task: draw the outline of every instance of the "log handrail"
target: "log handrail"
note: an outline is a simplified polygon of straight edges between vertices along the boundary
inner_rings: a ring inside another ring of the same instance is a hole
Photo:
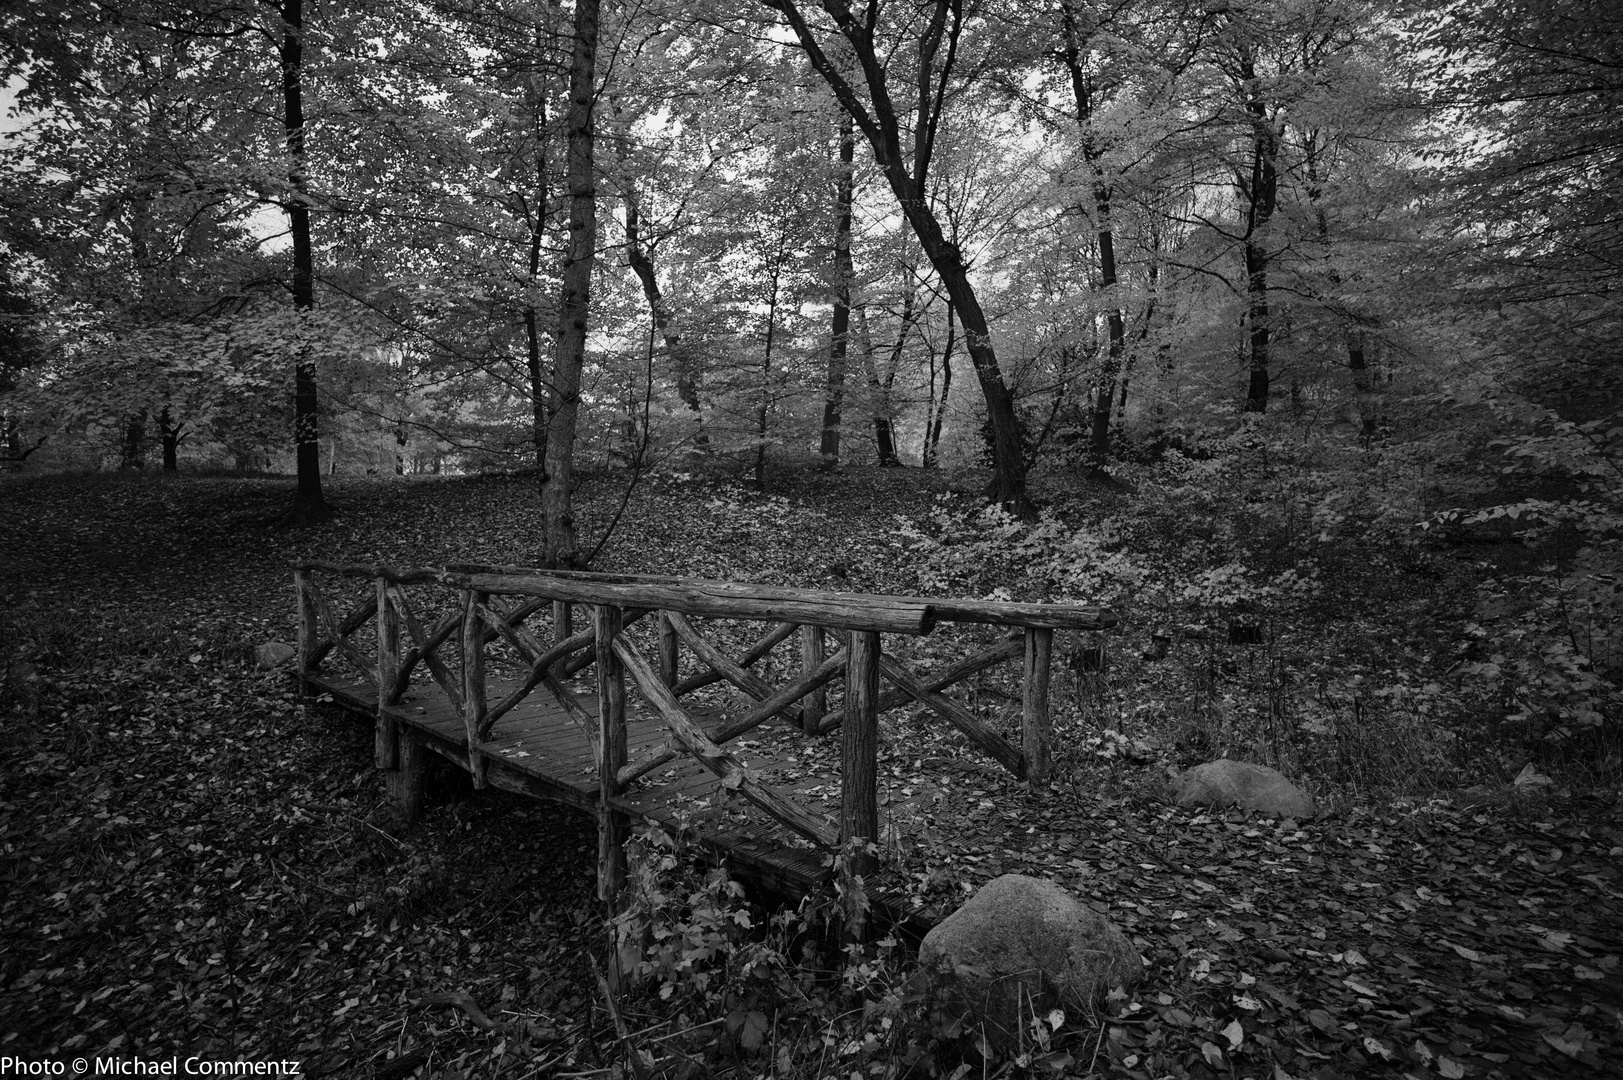
[[[398,569],[382,564],[345,564],[309,559],[294,565],[296,570],[323,572],[352,577],[383,577],[396,584],[432,583],[490,594],[533,596],[563,602],[666,609],[692,616],[723,617],[817,625],[828,628],[926,635],[941,621],[1044,629],[1103,630],[1119,621],[1111,610],[1090,605],[947,599],[846,592],[653,575],[611,574],[510,567],[468,566]]]

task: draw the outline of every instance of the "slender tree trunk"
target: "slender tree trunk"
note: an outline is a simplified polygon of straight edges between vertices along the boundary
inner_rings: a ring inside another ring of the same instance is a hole
[[[953,375],[952,358],[956,343],[956,330],[955,309],[949,300],[947,307],[947,333],[942,355],[942,381],[940,393],[934,404],[933,415],[928,418],[924,452],[921,460],[924,467],[936,467],[939,463],[939,445],[946,415]]]
[[[302,99],[303,82],[304,24],[303,0],[283,0],[284,37],[279,50],[283,93],[285,144],[289,159],[290,199],[283,205],[288,216],[293,253],[293,301],[301,320],[296,337],[298,351],[295,362],[294,427],[297,482],[294,504],[285,520],[290,524],[312,524],[329,520],[332,515],[322,492],[319,435],[319,404],[315,366],[304,315],[314,309],[314,262],[308,194],[308,171]]]
[[[542,492],[546,561],[551,568],[568,568],[577,565],[579,554],[572,502],[575,447],[590,303],[590,283],[595,260],[596,228],[593,109],[600,0],[577,0],[574,15],[569,108],[566,123],[570,223],[561,287],[554,381],[556,400],[549,427]]]
[[[694,446],[703,449],[709,448],[709,437],[702,427],[702,414],[697,385],[697,364],[691,350],[676,328],[670,306],[662,294],[651,254],[643,243],[640,230],[640,209],[637,198],[628,178],[625,184],[627,258],[642,287],[655,329],[664,341],[671,360],[678,396],[689,411],[694,431]]]
[[[1252,128],[1252,159],[1248,180],[1242,179],[1241,190],[1247,217],[1244,252],[1247,281],[1247,322],[1249,329],[1249,379],[1243,411],[1261,413],[1267,410],[1270,387],[1271,315],[1268,291],[1268,278],[1271,256],[1267,246],[1267,231],[1277,205],[1278,182],[1277,171],[1278,137],[1271,120],[1267,116],[1248,41],[1239,44],[1241,87]]]
[[[839,462],[840,426],[846,372],[850,323],[851,285],[854,278],[854,268],[851,248],[854,195],[854,125],[849,114],[842,109],[839,130],[839,170],[837,183],[834,257],[835,291],[831,324],[831,338],[820,445],[821,467],[826,470],[836,468]]]
[[[857,335],[864,373],[869,386],[871,418],[874,430],[877,460],[880,467],[894,467],[900,465],[890,416],[887,389],[881,379],[868,325],[865,305],[858,304],[856,308],[858,330]],[[906,321],[902,332],[906,334]]]
[[[773,351],[775,343],[776,314],[780,299],[780,289],[787,248],[787,231],[779,231],[777,246],[771,255],[768,271],[769,291],[761,371],[761,384],[756,413],[756,446],[754,458],[754,483],[757,490],[765,490],[765,479],[768,420],[772,396],[771,382]]]
[[[120,470],[142,470],[145,464],[145,435],[146,413],[142,410],[129,415],[124,425],[121,449]]]
[[[1363,336],[1356,326],[1348,326],[1344,331],[1344,344],[1347,355],[1347,364],[1353,383],[1362,439],[1367,443],[1374,436],[1377,424],[1375,412],[1371,404],[1372,389],[1366,362]],[[1328,216],[1321,202],[1322,180],[1318,170],[1317,133],[1309,131],[1306,138],[1305,154],[1309,201],[1313,204],[1318,234],[1326,259],[1330,258],[1330,243]],[[1339,289],[1343,279],[1332,261],[1328,267],[1328,277],[1332,286]]]
[[[1108,344],[1096,386],[1090,429],[1089,454],[1092,470],[1103,471],[1110,451],[1110,426],[1116,379],[1122,371],[1125,346],[1125,329],[1121,308],[1116,298],[1118,281],[1112,222],[1112,187],[1102,165],[1103,153],[1096,140],[1093,122],[1095,109],[1093,82],[1083,63],[1083,33],[1069,2],[1061,6],[1064,25],[1064,58],[1072,87],[1084,159],[1089,169],[1100,278],[1100,291],[1106,302]]]
[[[173,423],[170,408],[166,404],[160,412],[159,421],[162,444],[162,467],[164,472],[176,472],[178,468],[178,447],[183,438],[182,429],[183,425]]]
[[[547,172],[550,135],[547,129],[546,100],[544,91],[535,92],[532,113],[536,143],[535,205],[529,223],[527,294],[523,314],[526,337],[532,440],[537,468],[544,486],[551,407],[551,391],[543,366],[542,330],[536,300],[539,284],[542,245],[549,213],[550,197]],[[541,30],[537,27],[537,47],[539,51]]]

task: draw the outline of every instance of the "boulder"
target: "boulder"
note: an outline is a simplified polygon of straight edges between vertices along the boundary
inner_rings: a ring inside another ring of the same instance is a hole
[[[1315,815],[1314,800],[1273,768],[1243,761],[1221,759],[1196,766],[1175,777],[1169,785],[1172,798],[1178,806],[1214,805],[1219,806],[1237,805],[1241,808],[1280,818],[1306,818]]]
[[[1009,1054],[1028,1042],[1031,1016],[1045,1016],[1057,1007],[1074,1013],[1087,1010],[1104,990],[1137,982],[1143,971],[1143,958],[1119,929],[1054,882],[1011,873],[992,880],[924,937],[919,954],[935,1006],[982,1029],[995,1052]]]
[[[280,641],[270,641],[262,644],[257,647],[254,654],[255,666],[260,669],[269,669],[277,667],[287,662],[297,655],[297,651],[295,647]]]

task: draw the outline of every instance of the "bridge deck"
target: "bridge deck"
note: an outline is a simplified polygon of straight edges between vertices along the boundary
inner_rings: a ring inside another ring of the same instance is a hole
[[[685,754],[633,785],[615,804],[638,820],[648,818],[672,829],[685,822],[693,839],[726,858],[742,876],[792,895],[803,895],[828,878],[821,853],[753,806],[722,791],[717,778]],[[544,691],[531,694],[498,720],[489,739],[477,748],[487,756],[490,785],[541,799],[566,803],[594,813],[598,807],[598,789],[591,745],[583,731]],[[838,738],[811,740],[783,725],[770,722],[753,732],[751,740],[729,743],[748,767],[806,808],[835,820],[839,813]],[[467,738],[462,719],[437,685],[413,685],[401,703],[388,709],[390,717],[423,733],[429,748],[467,769]],[[335,704],[371,720],[376,714],[376,689],[360,677],[331,672],[310,677],[313,692],[330,694]],[[660,719],[628,702],[627,729],[628,757],[633,761],[666,741],[669,733]],[[514,682],[488,678],[490,700],[500,700]],[[597,715],[596,693],[576,695],[586,712]]]

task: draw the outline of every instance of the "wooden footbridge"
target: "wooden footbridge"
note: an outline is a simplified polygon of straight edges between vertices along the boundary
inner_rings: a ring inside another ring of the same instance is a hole
[[[408,818],[421,811],[424,752],[434,752],[471,774],[473,783],[587,808],[599,821],[599,893],[612,904],[624,879],[624,839],[634,816],[690,828],[742,875],[799,895],[828,878],[828,854],[852,839],[878,840],[878,715],[899,705],[921,706],[962,733],[977,751],[1040,791],[1050,770],[1049,672],[1055,630],[1100,630],[1116,623],[1111,611],[1092,607],[856,594],[680,578],[462,565],[425,569],[306,562],[295,569],[302,686],[375,721],[375,764],[388,774],[392,800]],[[982,624],[1005,631],[993,644],[924,673],[884,651],[883,634],[922,636],[945,624]],[[1002,662],[1023,661],[1018,733],[1004,733],[946,690]],[[754,639],[735,661],[723,648],[741,632]],[[716,683],[742,692],[719,708]],[[576,677],[593,667],[593,686]]]

